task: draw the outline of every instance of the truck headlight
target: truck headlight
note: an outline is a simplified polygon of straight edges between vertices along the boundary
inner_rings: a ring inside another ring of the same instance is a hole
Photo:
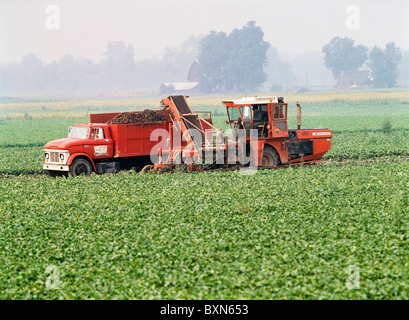
[[[64,158],[64,154],[60,153],[62,154],[59,155],[61,161],[62,160],[63,162]]]
[[[50,156],[49,153],[45,153],[45,159],[48,160]]]

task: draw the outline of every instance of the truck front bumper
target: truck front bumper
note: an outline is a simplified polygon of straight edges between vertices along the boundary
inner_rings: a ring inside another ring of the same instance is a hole
[[[69,167],[68,165],[50,164],[44,164],[43,167],[44,170],[57,171],[69,171]]]

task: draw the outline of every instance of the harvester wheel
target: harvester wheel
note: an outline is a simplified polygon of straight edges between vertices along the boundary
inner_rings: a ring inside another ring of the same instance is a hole
[[[73,177],[76,177],[83,174],[83,175],[90,176],[90,175],[92,172],[92,168],[91,164],[87,160],[79,158],[80,159],[75,159],[72,163],[69,168],[69,175]]]
[[[278,154],[274,149],[267,147],[264,150],[262,160],[262,167],[276,167],[280,164],[280,160]]]
[[[155,165],[145,165],[140,172],[142,174],[149,171],[153,170],[154,166]]]

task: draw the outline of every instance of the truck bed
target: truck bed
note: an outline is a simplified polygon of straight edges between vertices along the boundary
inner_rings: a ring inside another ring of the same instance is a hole
[[[153,135],[152,132],[157,129],[162,129],[169,131],[169,122],[162,122],[160,123],[155,123],[147,125],[131,124],[109,124],[110,131],[114,142],[114,151],[115,149],[114,157],[124,157],[145,156],[149,156],[153,147],[161,141],[158,138],[155,142],[155,136],[158,137],[158,133]]]

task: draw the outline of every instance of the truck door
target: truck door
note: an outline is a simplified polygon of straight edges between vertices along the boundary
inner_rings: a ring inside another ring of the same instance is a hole
[[[287,104],[270,104],[269,107],[269,118],[271,122],[270,129],[272,138],[287,137],[288,137],[287,116]]]
[[[110,138],[109,133],[105,133],[104,128],[100,127],[92,127],[90,134],[90,142],[88,148],[84,148],[84,151],[90,155],[92,159],[109,158],[113,157],[113,142]],[[105,129],[108,130],[108,128]]]

